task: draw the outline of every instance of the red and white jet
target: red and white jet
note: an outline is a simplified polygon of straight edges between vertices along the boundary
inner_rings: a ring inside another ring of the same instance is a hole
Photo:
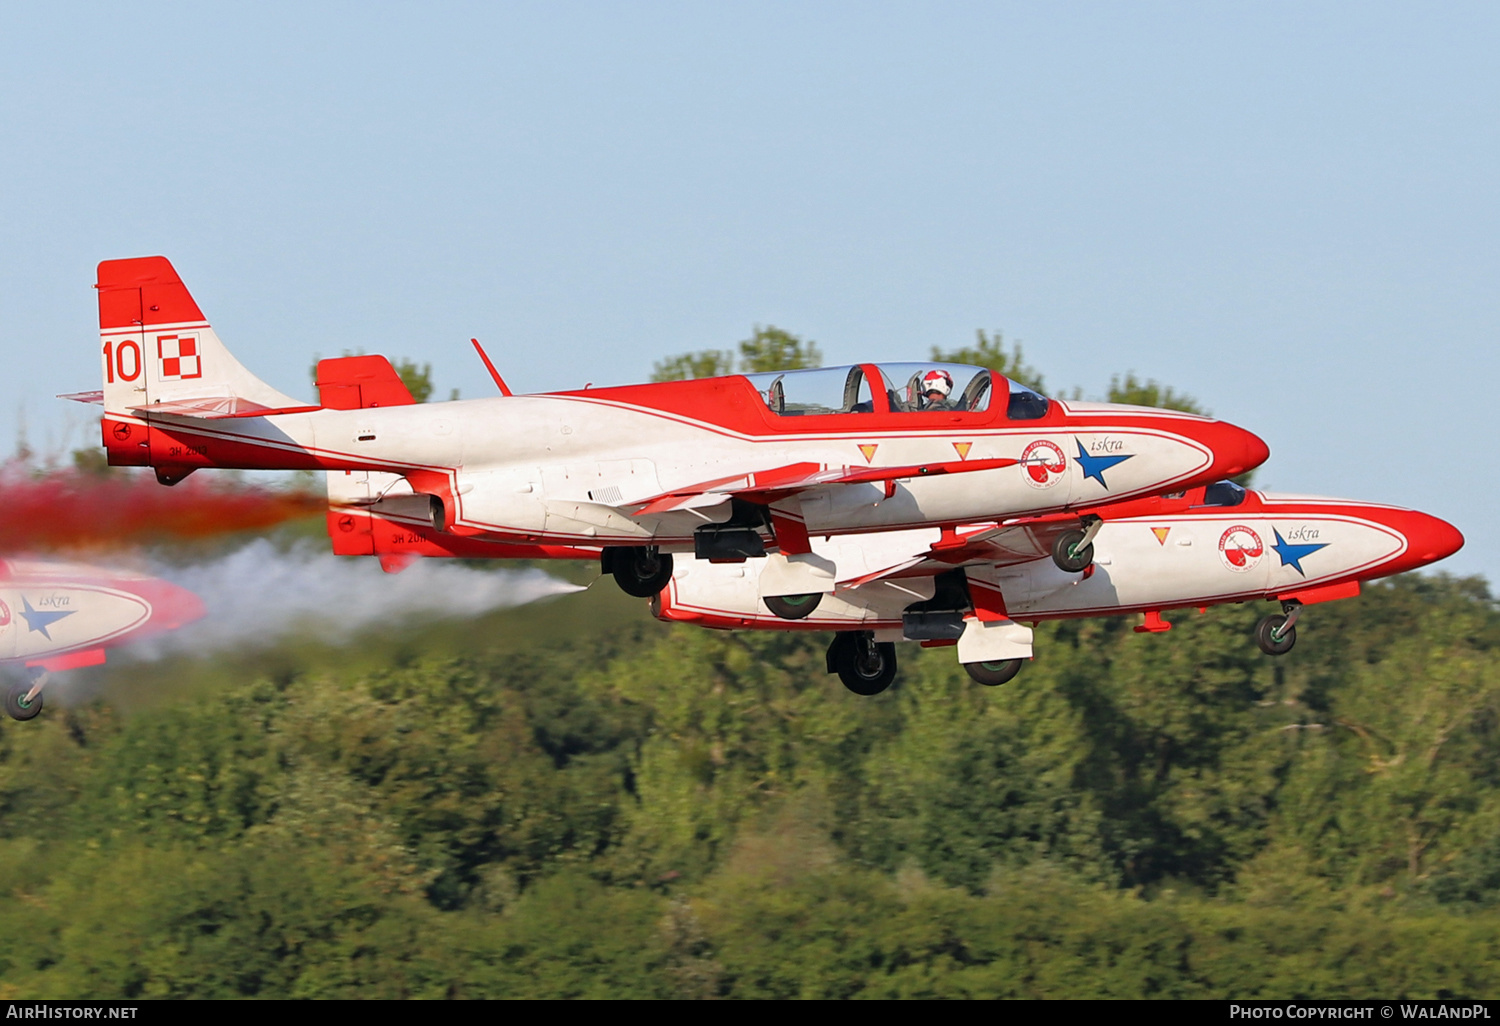
[[[108,649],[181,627],[204,616],[204,607],[196,594],[165,581],[136,573],[71,563],[0,559],[0,663],[21,664],[33,671],[29,681],[8,686],[4,702],[9,715],[18,720],[32,719],[42,709],[42,691],[49,673],[102,664]]]
[[[983,518],[1065,513],[1071,533],[1058,552],[1062,566],[1081,557],[1100,521],[1075,511],[1233,476],[1259,465],[1270,453],[1259,437],[1225,422],[1165,410],[1051,400],[980,367],[885,363],[514,396],[491,366],[501,397],[416,405],[384,357],[351,357],[319,363],[319,406],[299,403],[256,378],[225,349],[165,257],[104,261],[98,271],[103,391],[75,397],[104,403],[103,442],[112,465],[151,465],[166,484],[202,467],[329,470],[335,551],[382,555],[389,565],[407,555],[602,556],[603,565],[630,594],[653,595],[671,578],[673,552],[709,559],[757,558],[756,587],[771,609],[788,618],[804,617],[850,573],[841,547],[817,549],[812,539],[952,526]]]
[[[1449,556],[1464,544],[1459,530],[1431,515],[1375,503],[1250,491],[1225,481],[1176,493],[1103,507],[1091,564],[1069,572],[1047,557],[1069,525],[1059,517],[1024,518],[861,537],[854,549],[844,539],[816,540],[813,549],[848,573],[813,614],[794,624],[766,613],[756,584],[757,564],[716,564],[705,560],[681,561],[670,584],[651,604],[659,619],[724,628],[838,630],[828,653],[828,669],[858,694],[878,694],[896,675],[895,641],[954,646],[969,676],[983,685],[1008,682],[1032,654],[1032,627],[1042,620],[1145,613],[1139,632],[1166,632],[1163,609],[1267,599],[1279,601],[1283,612],[1263,617],[1255,631],[1256,642],[1267,654],[1282,655],[1294,645],[1296,623],[1306,605],[1356,596],[1363,581],[1413,570]]]

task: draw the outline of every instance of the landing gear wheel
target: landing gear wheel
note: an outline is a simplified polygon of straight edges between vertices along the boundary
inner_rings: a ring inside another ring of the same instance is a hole
[[[1296,627],[1286,627],[1288,616],[1273,614],[1261,619],[1255,629],[1255,639],[1260,649],[1268,655],[1277,656],[1285,654],[1292,649],[1296,640]]]
[[[27,701],[26,695],[31,689],[31,683],[16,683],[7,688],[5,699],[6,712],[15,720],[24,721],[35,717],[41,711],[43,704],[41,692]]]
[[[840,632],[829,649],[829,661],[842,682],[851,692],[863,696],[873,696],[886,690],[894,680],[897,672],[897,662],[894,643],[876,643],[870,631]]]
[[[778,617],[789,620],[797,620],[805,618],[815,611],[824,596],[820,593],[778,596],[766,596],[763,600],[768,609]]]
[[[622,590],[633,597],[650,598],[658,594],[667,584],[671,578],[673,570],[673,560],[670,553],[662,553],[653,547],[631,547],[610,551],[609,568]]]
[[[964,669],[971,679],[982,685],[993,687],[1002,685],[1013,679],[1021,669],[1023,659],[1014,659],[962,664]]]
[[[1084,540],[1085,534],[1082,530],[1070,530],[1059,535],[1053,543],[1051,553],[1054,562],[1063,572],[1074,573],[1081,572],[1089,567],[1093,561],[1094,549],[1092,542],[1074,551],[1075,546]]]

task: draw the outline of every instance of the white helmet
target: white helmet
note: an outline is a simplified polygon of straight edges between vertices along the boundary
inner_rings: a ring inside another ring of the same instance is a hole
[[[926,373],[921,380],[921,392],[924,396],[935,391],[945,398],[950,395],[953,387],[953,381],[951,375],[946,371],[939,369],[935,369]]]

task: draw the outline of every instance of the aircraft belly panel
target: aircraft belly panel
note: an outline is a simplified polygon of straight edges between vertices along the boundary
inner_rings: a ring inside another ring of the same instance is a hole
[[[759,597],[759,579],[764,568],[762,560],[752,560],[739,564],[715,564],[704,561],[679,561],[674,572],[672,601],[678,612],[700,612],[731,619],[763,621],[770,624],[786,624],[769,612]],[[854,629],[863,624],[899,619],[908,604],[932,598],[935,582],[927,578],[901,581],[880,581],[854,589],[825,594],[814,613],[798,625],[804,627],[818,626],[830,629]]]
[[[536,467],[508,467],[504,468],[462,472],[457,475],[459,515],[464,523],[481,527],[520,532],[542,532],[545,528],[546,514],[541,487],[541,473]]]

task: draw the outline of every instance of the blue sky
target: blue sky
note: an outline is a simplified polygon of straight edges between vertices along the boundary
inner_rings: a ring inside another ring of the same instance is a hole
[[[23,417],[33,445],[59,449],[88,443],[87,410],[49,397],[97,385],[93,268],[100,259],[160,253],[170,257],[221,334],[244,362],[282,390],[310,397],[309,363],[351,348],[431,361],[439,388],[478,397],[493,388],[466,340],[477,334],[514,388],[540,390],[643,379],[659,356],[731,344],[769,323],[818,340],[827,362],[924,357],[931,346],[961,346],[981,327],[1018,339],[1051,388],[1101,395],[1114,372],[1158,378],[1268,439],[1274,455],[1258,479],[1266,487],[1404,503],[1448,518],[1470,539],[1448,569],[1500,579],[1500,561],[1480,531],[1500,497],[1493,446],[1500,292],[1500,8],[1492,4],[632,4],[4,5],[0,20],[0,447],[8,451]]]

